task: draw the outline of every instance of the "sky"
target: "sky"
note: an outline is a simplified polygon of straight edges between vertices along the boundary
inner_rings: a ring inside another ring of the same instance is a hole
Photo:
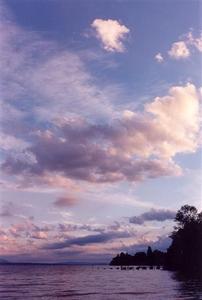
[[[202,207],[201,170],[201,112],[202,82],[201,78],[202,30],[200,16],[202,5],[201,1],[117,0],[57,0],[8,0],[0,2],[0,56],[1,74],[0,151],[1,155],[0,208],[0,258],[15,262],[109,262],[113,256],[122,251],[131,253],[146,250],[147,246],[165,251],[171,242],[169,236],[173,229],[175,213],[184,204],[194,205],[200,211]]]

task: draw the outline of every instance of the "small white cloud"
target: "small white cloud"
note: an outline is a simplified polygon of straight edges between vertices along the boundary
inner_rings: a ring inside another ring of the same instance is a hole
[[[132,119],[135,115],[135,113],[133,111],[129,110],[124,110],[123,113],[123,118],[126,119]]]
[[[202,34],[201,37],[195,39],[194,41],[194,45],[197,49],[198,51],[202,52]]]
[[[187,44],[188,44],[195,47],[199,52],[202,52],[202,32],[201,34],[198,38],[194,38],[192,32],[189,32],[187,35]]]
[[[194,50],[196,50],[200,52],[202,52],[202,32],[200,33],[198,37],[194,36],[191,30],[189,32],[181,36],[179,41],[172,43],[170,50],[167,52],[170,57],[177,60],[181,59],[185,59],[189,57],[193,54]],[[155,57],[156,61],[160,63],[165,60],[164,59],[164,58],[160,52],[155,55]]]
[[[190,56],[190,52],[185,42],[183,41],[178,41],[180,42],[176,42],[172,44],[171,48],[168,52],[169,56],[175,59],[184,59]]]
[[[155,56],[155,58],[158,63],[161,63],[165,60],[164,59],[161,53],[157,53]]]
[[[199,94],[202,98],[202,87],[200,87],[199,90]]]
[[[103,46],[106,51],[115,52],[124,52],[125,49],[122,41],[125,39],[126,35],[130,30],[124,25],[121,24],[116,20],[107,19],[109,20],[97,19],[95,19],[91,25],[96,31],[96,35],[98,39],[102,42]]]

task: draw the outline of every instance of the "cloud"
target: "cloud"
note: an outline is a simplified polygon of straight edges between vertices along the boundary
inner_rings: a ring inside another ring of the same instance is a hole
[[[41,231],[38,231],[34,232],[31,236],[30,234],[30,238],[34,239],[45,240],[49,237],[48,236],[47,232]]]
[[[175,59],[182,59],[182,58],[184,59],[190,56],[190,52],[185,42],[183,41],[178,41],[180,42],[176,42],[172,44],[171,48],[168,52],[169,56]]]
[[[192,32],[190,30],[186,36],[186,41],[187,45],[188,45],[192,46],[200,52],[202,52],[202,32],[199,37],[194,37]]]
[[[7,135],[3,133],[1,133],[0,140],[0,147],[1,149],[6,151],[15,149],[19,151],[22,151],[28,147],[29,143],[21,139],[17,138],[16,137],[11,135]]]
[[[136,252],[143,251],[147,251],[148,246],[151,246],[152,250],[153,250],[157,249],[162,251],[166,251],[170,245],[172,240],[169,237],[165,236],[160,236],[154,239],[151,239],[144,242],[136,243],[129,246],[122,246],[119,250],[119,251],[123,251],[128,253],[133,254]]]
[[[11,201],[2,201],[0,208],[0,217],[16,219],[22,219],[26,217],[26,219],[29,212],[29,210],[27,206],[23,204],[18,204]]]
[[[201,32],[199,37],[194,37],[193,33],[190,31],[182,37],[180,41],[175,42],[171,45],[171,49],[168,51],[168,55],[172,58],[177,60],[181,59],[185,59],[189,57],[190,57],[193,52],[193,50],[198,50],[196,51],[202,52],[202,34]],[[157,59],[157,55],[155,58]]]
[[[39,175],[43,179],[44,172],[56,172],[63,175],[65,177],[77,180],[84,180],[90,182],[113,182],[122,180],[139,181],[149,178],[156,178],[154,177],[173,175],[179,173],[179,168],[172,162],[161,161],[157,159],[148,160],[144,159],[134,159],[123,157],[119,154],[116,155],[108,153],[108,151],[98,147],[94,147],[91,143],[89,144],[82,145],[78,148],[77,144],[72,145],[69,148],[69,143],[61,144],[56,138],[56,143],[52,140],[47,143],[43,141],[43,144],[36,144],[33,150],[37,161],[37,163],[32,165],[25,163],[20,160],[13,159],[12,157],[8,158],[6,162],[2,165],[3,171],[10,175],[27,174],[26,177]],[[49,155],[44,157],[44,155],[47,150],[49,151]]]
[[[164,59],[161,53],[157,53],[155,56],[155,58],[158,63],[161,63],[165,60]]]
[[[135,224],[142,225],[144,222],[149,221],[157,221],[162,222],[168,220],[172,220],[175,218],[176,212],[174,211],[163,209],[152,209],[149,211],[144,213],[139,216],[136,216],[129,218],[129,222]]]
[[[16,208],[14,204],[10,201],[11,202],[3,202],[1,206],[0,215],[0,217],[4,217],[8,218],[9,217],[13,217],[16,212]]]
[[[33,249],[38,249],[37,251],[42,248],[59,249],[74,246],[82,246],[101,243],[104,243],[111,240],[129,236],[129,233],[125,229],[121,230],[121,226],[117,224],[108,225],[98,224],[88,224],[71,222],[69,223],[41,224],[40,226],[35,223],[32,218],[27,218],[20,222],[16,223],[4,228],[0,228],[0,238],[3,242],[15,240],[15,244],[16,248],[14,252],[17,252],[22,245],[29,246]],[[81,235],[78,237],[73,237],[76,236]]]
[[[142,227],[137,232],[132,224],[121,222],[116,222],[113,224],[90,224],[70,222],[70,223],[49,224],[47,223],[39,225],[35,224],[31,218],[19,223],[13,224],[7,228],[5,226],[0,228],[0,238],[1,244],[0,251],[0,255],[7,255],[10,257],[15,254],[16,260],[18,255],[23,253],[28,255],[27,261],[44,261],[57,262],[60,255],[61,261],[69,261],[71,253],[71,250],[75,260],[81,260],[88,255],[88,261],[91,260],[94,255],[98,255],[97,259],[109,254],[108,260],[111,258],[114,251],[129,251],[134,252],[144,246],[145,248],[149,245],[155,245],[155,242],[158,243],[158,248],[162,247],[161,236],[166,234],[165,228],[157,229],[153,228],[148,231],[148,227]]]
[[[107,19],[109,20],[97,19],[96,19],[92,22],[91,26],[95,29],[97,38],[101,41],[103,46],[106,51],[115,52],[124,52],[125,49],[122,41],[125,39],[130,30],[124,25],[121,24],[116,20]]]
[[[95,77],[90,74],[88,67],[83,56],[66,48],[62,48],[55,42],[46,39],[35,32],[23,30],[11,20],[1,19],[0,27],[2,33],[0,39],[1,89],[1,95],[4,100],[1,104],[1,128],[13,134],[19,135],[23,132],[28,134],[38,126],[46,122],[53,124],[56,120],[77,115],[82,115],[90,119],[105,118],[114,113],[112,102],[113,97],[118,95],[119,86],[104,85],[99,84]],[[10,121],[12,118],[12,127]]]
[[[61,48],[53,42],[41,38],[38,34],[25,31],[11,21],[4,20],[1,24],[3,30],[1,56],[2,63],[1,74],[3,85],[2,92],[5,100],[3,108],[4,113],[2,131],[3,141],[0,146],[3,153],[1,170],[4,176],[12,175],[15,181],[15,188],[32,188],[38,189],[43,187],[67,189],[75,189],[77,181],[84,181],[92,183],[102,183],[122,181],[126,180],[134,182],[165,176],[181,175],[181,170],[174,160],[176,153],[193,153],[199,146],[198,138],[199,128],[199,101],[196,87],[189,83],[183,86],[172,86],[166,95],[153,99],[145,105],[143,111],[135,111],[125,110],[113,105],[116,98],[120,97],[120,88],[108,86],[104,87],[92,76],[83,60],[78,54]],[[106,26],[109,30],[111,39],[106,39],[107,42],[113,41],[114,45],[113,51],[121,50],[123,46],[121,40],[129,30],[114,20],[102,20],[98,19],[93,22],[94,26]]]
[[[27,156],[28,162],[23,158],[9,154],[2,165],[2,170],[7,174],[19,175],[26,174],[26,179],[38,177],[42,179],[50,173],[70,179],[77,180],[84,180],[90,182],[113,182],[122,180],[135,181],[140,181],[149,178],[154,178],[162,176],[181,175],[180,167],[173,162],[173,157],[179,153],[191,153],[195,152],[199,145],[199,97],[196,88],[193,84],[188,83],[186,86],[175,86],[169,89],[168,94],[161,97],[157,97],[151,102],[146,104],[144,112],[133,112],[125,114],[120,118],[110,123],[95,124],[81,118],[70,118],[61,124],[59,123],[55,130],[40,130],[33,138],[31,146],[26,149],[26,153],[31,153]]]
[[[156,97],[154,101],[150,104],[146,104],[146,110],[156,116],[155,120],[159,126],[163,126],[162,131],[167,132],[168,136],[168,143],[171,146],[171,139],[173,144],[173,154],[172,153],[172,147],[168,146],[170,155],[174,155],[178,152],[194,152],[197,148],[199,127],[200,122],[199,117],[199,98],[197,90],[193,84],[188,83],[186,86],[179,86],[171,87],[169,91],[169,95],[162,97]]]
[[[33,222],[32,218],[27,218],[26,221],[14,224],[11,225],[7,230],[7,235],[11,237],[17,238],[19,239],[19,243],[23,239],[26,243],[29,242],[30,239],[37,239],[41,240],[46,239],[54,232],[55,228],[53,225],[49,225],[39,226],[34,223]]]
[[[77,201],[77,199],[73,197],[65,196],[63,197],[61,197],[57,199],[54,203],[54,205],[61,208],[64,207],[68,207],[74,205]]]
[[[43,247],[45,249],[61,249],[70,247],[75,245],[79,246],[83,246],[91,244],[98,244],[105,243],[109,241],[118,238],[122,238],[127,237],[130,235],[129,234],[125,232],[121,232],[113,231],[112,232],[102,233],[80,237],[69,239],[62,242],[58,242],[49,244]]]

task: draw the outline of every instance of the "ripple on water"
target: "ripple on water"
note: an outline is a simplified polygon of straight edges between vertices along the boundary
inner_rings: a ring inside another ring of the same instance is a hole
[[[97,300],[128,300],[132,299],[141,300],[160,300],[165,299],[169,300],[184,299],[191,299],[195,300],[202,299],[202,287],[200,282],[196,279],[187,279],[171,272],[159,270],[145,270],[141,271],[135,270],[122,271],[119,269],[106,266],[101,267],[93,266],[66,266],[60,265],[42,266],[2,265],[0,268],[0,300],[20,300],[24,299],[29,300],[39,299],[46,300],[52,300],[60,298],[66,298],[74,300],[80,299]]]

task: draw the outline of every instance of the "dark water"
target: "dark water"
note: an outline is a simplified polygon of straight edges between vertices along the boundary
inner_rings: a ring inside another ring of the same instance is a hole
[[[115,268],[111,269],[107,266],[76,266],[54,265],[50,266],[40,265],[0,265],[0,300],[13,299],[19,300],[40,299],[71,299],[75,300],[79,299],[100,300],[126,300],[135,299],[139,300],[188,299],[202,299],[202,284],[196,279],[187,279],[171,272],[160,270],[119,270]]]

